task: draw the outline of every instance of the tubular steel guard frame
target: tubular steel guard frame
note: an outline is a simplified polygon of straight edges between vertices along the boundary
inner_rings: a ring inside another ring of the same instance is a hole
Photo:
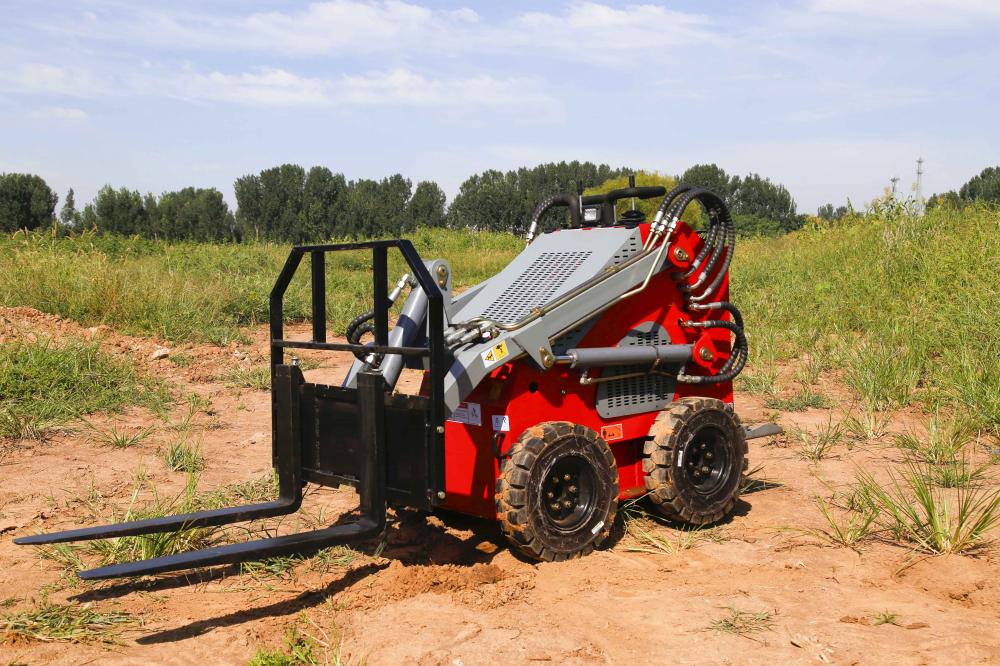
[[[445,419],[444,378],[448,370],[447,349],[444,343],[444,315],[443,294],[410,241],[403,238],[353,243],[305,245],[292,248],[269,296],[270,337],[272,377],[275,368],[284,363],[284,349],[288,348],[397,354],[404,356],[429,357],[430,405],[427,421],[429,448],[428,486],[432,491],[428,500],[431,505],[440,504],[439,492],[444,488],[444,438],[443,427]],[[326,342],[325,253],[371,249],[375,316],[375,342],[371,345]],[[411,270],[411,274],[428,297],[428,347],[388,347],[388,271],[387,252],[389,248],[397,248]],[[306,252],[310,254],[311,265],[312,341],[284,340],[283,298]],[[277,419],[278,410],[273,407],[272,418]],[[278,451],[274,449],[276,468]]]
[[[443,334],[443,296],[410,241],[400,239],[347,244],[297,246],[292,249],[269,297],[272,391],[272,459],[278,475],[279,498],[269,502],[15,538],[14,543],[25,546],[132,536],[221,525],[294,513],[301,505],[304,480],[301,422],[302,387],[324,388],[306,384],[298,367],[284,364],[284,348],[380,352],[429,358],[430,390],[425,427],[429,453],[426,474],[427,505],[439,505],[444,478],[443,424],[444,420],[443,377],[447,370]],[[111,565],[78,573],[81,579],[92,580],[139,576],[314,551],[330,546],[377,537],[385,528],[387,501],[387,445],[386,420],[387,404],[392,402],[380,373],[363,371],[358,374],[358,389],[350,389],[358,412],[360,438],[364,445],[358,464],[356,485],[360,498],[361,516],[354,522],[301,533],[232,544],[134,562]],[[357,345],[326,342],[325,252],[372,249],[375,308],[375,345]],[[387,249],[397,247],[428,298],[428,348],[388,347]],[[283,297],[306,251],[311,254],[312,341],[283,340]]]

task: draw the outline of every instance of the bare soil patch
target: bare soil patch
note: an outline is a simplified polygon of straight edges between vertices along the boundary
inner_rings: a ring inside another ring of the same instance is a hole
[[[161,454],[183,426],[205,458],[198,489],[206,492],[270,473],[270,394],[229,385],[224,378],[232,367],[266,362],[266,329],[256,330],[245,344],[176,346],[81,326],[25,308],[0,309],[0,342],[24,336],[75,336],[99,339],[107,351],[129,357],[172,384],[178,403],[164,418],[139,409],[91,418],[96,427],[155,430],[132,448],[116,449],[101,445],[81,427],[61,431],[45,442],[8,442],[0,466],[0,616],[33,608],[38,602],[87,604],[102,612],[122,611],[139,620],[113,644],[28,641],[20,637],[0,646],[1,663],[245,663],[260,649],[281,648],[292,626],[321,627],[344,663],[394,664],[587,663],[1000,663],[1000,566],[995,549],[976,556],[918,557],[902,547],[867,542],[860,551],[830,546],[788,528],[823,527],[822,517],[813,499],[849,485],[857,469],[877,470],[902,457],[886,440],[848,446],[842,442],[818,463],[803,458],[789,437],[751,441],[751,468],[770,483],[745,495],[734,517],[673,553],[638,552],[631,536],[584,559],[561,563],[530,563],[510,553],[496,525],[456,515],[393,514],[384,548],[375,556],[377,544],[360,544],[355,555],[323,563],[315,557],[273,574],[231,568],[128,582],[84,584],[32,549],[12,545],[13,536],[86,524],[96,512],[127,509],[139,470],[164,497],[182,492],[187,476],[166,469]],[[348,518],[357,501],[351,489],[323,489],[309,493],[302,513],[264,526],[274,534]],[[733,610],[768,615],[769,628],[742,635],[709,629]],[[350,363],[349,355],[302,353],[303,359],[317,364],[306,376],[335,383]],[[827,422],[831,409],[777,414],[783,425],[811,429]],[[762,422],[770,411],[757,396],[738,395],[737,408],[745,422]],[[921,421],[922,414],[899,413],[890,428],[898,433]],[[847,399],[834,379],[824,379],[835,404]],[[192,416],[186,396],[194,394],[202,406]],[[154,360],[154,351],[166,345],[170,354]],[[666,539],[680,532],[660,526]]]

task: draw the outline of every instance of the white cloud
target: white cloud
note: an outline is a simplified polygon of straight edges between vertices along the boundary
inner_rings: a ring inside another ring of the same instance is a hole
[[[0,70],[0,88],[11,92],[28,93],[55,94],[76,97],[91,97],[102,91],[105,87],[104,83],[87,70],[81,68],[57,66],[45,63],[29,62]]]
[[[658,4],[638,4],[619,8],[595,2],[574,2],[557,11],[528,10],[497,21],[485,21],[469,6],[445,11],[399,0],[330,0],[311,3],[301,10],[275,10],[223,18],[214,15],[113,6],[105,12],[81,21],[56,23],[60,32],[115,41],[132,40],[146,45],[226,51],[266,52],[295,57],[371,54],[459,54],[482,53],[506,56],[513,47],[524,53],[552,54],[571,61],[628,64],[661,56],[666,47],[716,43],[724,38],[706,15],[670,10]]]
[[[68,122],[75,122],[87,119],[88,115],[84,110],[77,108],[69,107],[49,106],[38,109],[31,114],[39,118]]]
[[[874,28],[895,30],[908,29],[918,26],[935,30],[965,26],[978,23],[1000,21],[1000,2],[993,0],[814,0],[801,12],[789,12],[818,27],[841,27],[849,23],[853,29]]]
[[[165,86],[173,96],[191,100],[216,101],[258,106],[379,106],[457,108],[488,108],[500,111],[529,109],[548,113],[558,108],[556,101],[545,93],[540,82],[530,78],[509,77],[501,79],[483,75],[468,77],[430,79],[407,69],[397,69],[360,75],[346,75],[336,79],[302,77],[283,69],[265,68],[256,71],[233,74],[225,74],[217,71],[206,74],[186,72]]]

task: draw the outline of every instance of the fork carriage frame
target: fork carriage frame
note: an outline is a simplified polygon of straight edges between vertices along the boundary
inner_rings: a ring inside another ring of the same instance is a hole
[[[278,476],[279,496],[275,501],[18,538],[16,544],[36,545],[140,535],[220,525],[289,514],[300,508],[304,483],[355,486],[360,496],[360,517],[355,521],[312,531],[227,545],[79,572],[79,577],[88,580],[147,575],[313,551],[330,546],[377,537],[385,528],[387,501],[430,511],[444,501],[444,432],[445,410],[443,382],[448,356],[443,338],[444,318],[443,294],[409,240],[397,239],[356,243],[295,246],[291,251],[269,297],[272,424],[272,462]],[[356,389],[307,383],[297,365],[284,363],[285,348],[394,354],[426,358],[428,396],[399,395],[388,392],[381,373],[359,372]],[[371,249],[375,316],[374,345],[327,342],[325,253]],[[427,347],[396,347],[388,345],[388,249],[397,247],[428,300]],[[283,297],[307,252],[311,265],[312,337],[307,341],[284,339]]]

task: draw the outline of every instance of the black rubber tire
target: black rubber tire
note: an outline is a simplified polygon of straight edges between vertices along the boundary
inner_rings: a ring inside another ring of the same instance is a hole
[[[617,511],[619,488],[618,472],[613,453],[604,439],[591,429],[568,422],[544,422],[524,431],[502,464],[496,486],[495,503],[501,529],[514,547],[527,557],[544,561],[559,561],[576,558],[590,553],[609,537]],[[587,495],[584,500],[572,495],[576,501],[565,518],[550,508],[545,495],[554,484],[552,470],[577,470],[572,476],[579,495]]]
[[[739,495],[742,474],[748,462],[745,431],[737,415],[720,400],[708,398],[682,398],[658,414],[644,447],[643,469],[648,496],[659,513],[670,520],[696,525],[704,525],[718,522],[733,510]],[[705,459],[706,452],[712,454]]]

